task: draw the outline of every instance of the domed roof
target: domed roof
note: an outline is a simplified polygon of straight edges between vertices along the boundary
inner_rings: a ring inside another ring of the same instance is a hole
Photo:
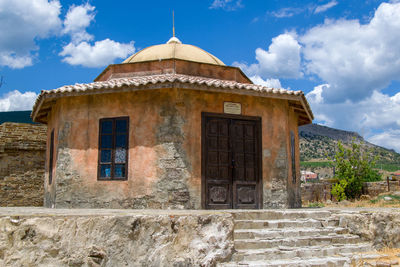
[[[149,61],[169,59],[179,59],[203,63],[225,66],[223,62],[216,57],[202,49],[193,45],[183,44],[181,42],[178,38],[173,37],[165,44],[156,45],[148,47],[134,54],[122,62],[125,63],[132,63]]]

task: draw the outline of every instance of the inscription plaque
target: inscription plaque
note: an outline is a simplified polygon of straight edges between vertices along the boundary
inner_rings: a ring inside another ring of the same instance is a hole
[[[242,112],[241,107],[241,103],[228,102],[224,102],[224,113],[229,114],[235,114],[240,115]]]

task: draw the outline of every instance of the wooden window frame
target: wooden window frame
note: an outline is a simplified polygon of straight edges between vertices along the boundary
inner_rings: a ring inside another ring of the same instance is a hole
[[[99,121],[98,149],[98,157],[97,180],[99,181],[124,181],[128,180],[128,173],[129,151],[129,116],[122,116],[124,117],[101,118]],[[125,177],[115,177],[115,165],[119,163],[115,163],[116,138],[117,133],[116,132],[116,120],[126,120],[127,129],[126,130],[126,146],[125,173]],[[102,149],[101,145],[102,130],[101,126],[103,121],[112,121],[112,130],[111,137],[112,135],[111,156],[111,173],[110,177],[101,177],[101,153]]]
[[[53,172],[54,150],[54,128],[51,132],[50,140],[49,157],[49,171],[48,182],[50,186],[52,184],[53,176]]]

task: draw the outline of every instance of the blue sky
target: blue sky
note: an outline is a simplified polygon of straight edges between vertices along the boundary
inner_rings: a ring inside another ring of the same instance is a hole
[[[108,64],[120,62],[131,54],[150,45],[165,43],[172,35],[172,10],[175,10],[176,35],[182,42],[199,46],[221,59],[225,64],[241,67],[254,82],[267,86],[288,88],[305,92],[315,115],[315,122],[329,126],[358,132],[371,142],[400,151],[400,1],[350,0],[283,1],[279,0],[260,1],[248,0],[157,1],[116,1],[0,0],[0,74],[3,78],[3,84],[0,90],[0,111],[31,109],[33,102],[40,90],[49,90],[68,84],[91,82]]]

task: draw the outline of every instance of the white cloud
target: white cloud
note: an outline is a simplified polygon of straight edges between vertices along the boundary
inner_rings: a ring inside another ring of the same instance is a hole
[[[254,84],[256,84],[272,88],[282,88],[281,84],[279,80],[280,79],[267,79],[265,80],[263,79],[259,76],[255,75],[255,76],[250,77]]]
[[[213,9],[222,9],[228,11],[232,11],[243,7],[242,2],[241,0],[214,0],[210,7],[208,8]]]
[[[61,22],[59,18],[60,10],[61,6],[58,0],[46,1],[48,0],[0,0],[0,30],[1,34],[0,41],[0,66],[7,66],[11,68],[21,68],[31,65],[35,55],[31,53],[39,49],[35,42],[39,39],[44,38],[57,34],[61,28]]]
[[[288,18],[306,12],[304,13],[312,14],[312,13],[316,14],[324,12],[338,4],[338,2],[334,0],[331,1],[323,5],[313,5],[315,4],[304,5],[301,7],[288,7],[282,8],[276,11],[273,11],[266,13],[276,18]]]
[[[368,137],[368,141],[374,144],[380,145],[380,146],[393,149],[397,152],[400,153],[400,141],[399,143],[400,137],[400,130],[387,129],[389,130],[385,130],[385,132],[374,135],[372,135],[369,139]]]
[[[340,20],[334,21],[328,20],[323,24],[312,28],[298,39],[303,46],[302,50],[305,60],[305,65],[308,73],[316,75],[331,86],[322,92],[326,102],[342,102],[347,99],[356,102],[371,96],[375,90],[379,91],[389,85],[391,81],[400,79],[400,24],[400,3],[382,3],[375,12],[374,16],[368,24],[361,24],[356,20]]]
[[[277,18],[284,18],[291,17],[298,14],[302,13],[305,9],[301,8],[287,7],[286,8],[282,8],[276,11],[269,12],[269,14]]]
[[[237,66],[243,69],[249,76],[253,76],[257,75],[263,78],[298,78],[302,76],[300,68],[300,60],[301,62],[300,51],[301,47],[293,35],[294,34],[286,33],[278,36],[272,39],[272,44],[269,46],[268,51],[258,48],[255,50],[257,63],[248,66],[243,63],[234,62],[233,65]]]
[[[0,52],[0,65],[7,66],[14,69],[24,68],[25,67],[33,65],[32,60],[33,60],[32,55],[28,54],[24,56],[19,56],[16,54],[12,52]]]
[[[1,98],[0,99],[0,111],[12,111],[31,110],[36,99],[37,98],[37,94],[33,92],[28,92],[22,93],[17,90],[15,90],[6,94]]]
[[[317,121],[325,121],[318,116],[323,116],[323,118],[327,118],[330,123],[326,123],[328,126],[337,127],[343,126],[347,129],[353,129],[367,131],[367,129],[382,129],[387,128],[400,129],[400,92],[393,96],[392,96],[376,91],[369,97],[357,103],[348,100],[338,103],[329,103],[323,96],[324,91],[330,89],[330,85],[324,85],[316,86],[313,91],[309,92],[306,96],[315,114]]]
[[[326,83],[314,88],[307,96],[316,117],[316,121],[332,127],[355,131],[359,132],[367,140],[375,144],[394,149],[400,153],[400,93],[391,96],[380,91],[385,88],[393,81],[400,80],[400,22],[400,3],[382,3],[377,9],[372,19],[367,24],[362,24],[357,20],[327,20],[321,25],[314,27],[298,38],[303,46],[302,50],[305,61],[306,74],[316,75]]]
[[[390,96],[374,90],[371,96],[357,103],[348,100],[338,103],[330,103],[325,100],[323,96],[324,91],[332,87],[328,84],[324,84],[315,87],[313,91],[309,92],[306,96],[311,106],[317,122],[332,127],[356,131],[365,137],[369,141],[376,144],[391,148],[396,148],[394,142],[390,145],[383,143],[382,137],[395,132],[400,131],[400,93]],[[377,131],[383,132],[376,135]],[[398,138],[397,143],[399,143]]]
[[[82,42],[76,45],[71,43],[64,47],[60,55],[64,57],[63,61],[69,64],[74,65],[81,65],[87,67],[99,67],[107,65],[113,62],[117,58],[124,58],[135,51],[134,44],[133,42],[125,44],[113,41],[114,40],[106,39],[104,40],[95,42],[94,45],[92,45],[86,42]]]
[[[101,41],[96,41],[94,44],[88,43],[95,38],[85,30],[95,18],[94,7],[87,3],[77,6],[71,6],[68,11],[65,18],[63,33],[71,36],[71,42],[63,47],[63,50],[58,54],[63,57],[62,61],[72,65],[80,65],[86,67],[101,67],[113,63],[116,58],[126,58],[127,56],[135,51],[134,42],[126,43],[121,43],[108,39],[108,38]]]
[[[321,5],[316,7],[314,11],[315,14],[319,13],[324,12],[329,9],[337,5],[338,3],[338,2],[334,0],[327,3],[328,4]]]
[[[95,15],[94,13],[95,7],[91,6],[91,5],[87,3],[79,6],[72,5],[69,9],[66,15],[64,22],[64,26],[63,33],[70,35],[74,43],[78,43],[82,41],[89,41],[93,39],[93,35],[87,33],[86,29],[94,19]]]

